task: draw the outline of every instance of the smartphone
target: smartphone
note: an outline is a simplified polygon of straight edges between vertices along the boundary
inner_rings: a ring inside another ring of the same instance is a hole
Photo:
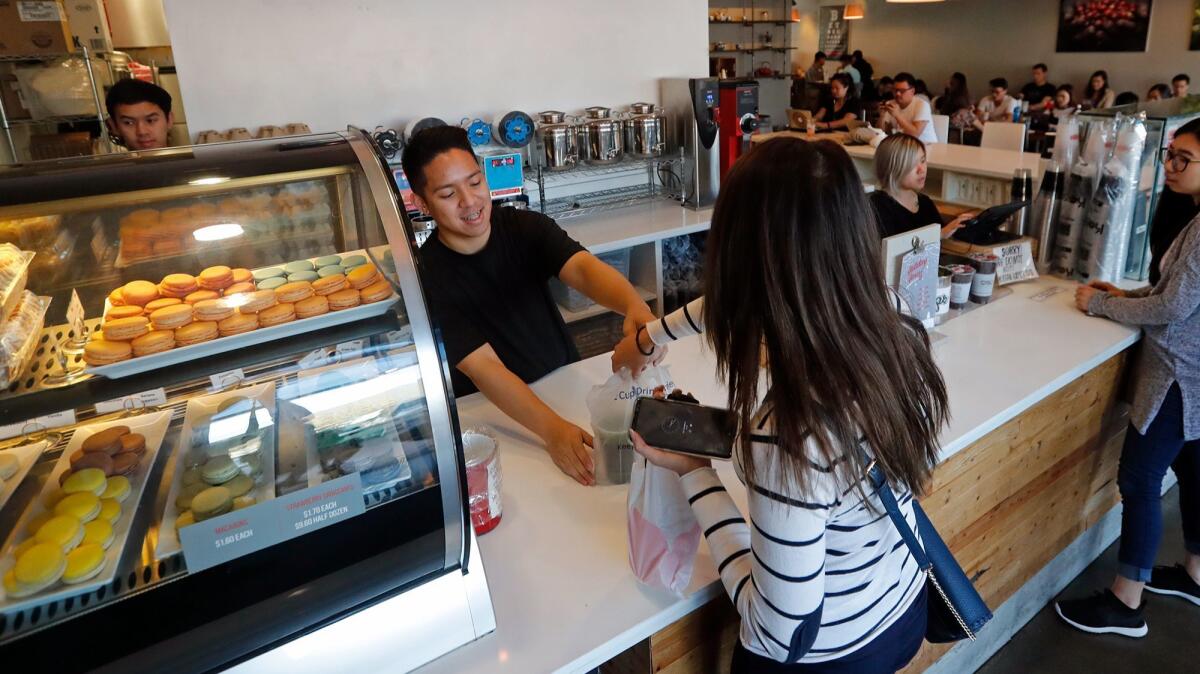
[[[730,459],[738,426],[737,416],[728,410],[675,400],[640,397],[635,406],[632,428],[640,434],[647,444],[667,450],[707,458]]]

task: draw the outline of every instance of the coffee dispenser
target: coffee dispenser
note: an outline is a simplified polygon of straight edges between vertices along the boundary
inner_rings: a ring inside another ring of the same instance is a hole
[[[724,177],[731,166],[742,154],[749,150],[751,135],[758,129],[759,85],[756,80],[725,80],[720,82],[719,123],[721,131],[720,176]]]
[[[701,208],[714,204],[719,187],[720,168],[718,79],[714,78],[670,78],[661,80],[661,98],[667,118],[667,138],[668,154],[683,154],[683,205],[693,208]]]

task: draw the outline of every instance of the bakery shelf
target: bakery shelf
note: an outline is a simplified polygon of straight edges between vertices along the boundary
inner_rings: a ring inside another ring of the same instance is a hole
[[[613,311],[598,303],[595,303],[590,306],[578,311],[572,311],[560,305],[558,308],[563,317],[565,323],[570,324],[608,313]],[[654,291],[643,288],[639,286],[634,286],[641,297],[648,302],[657,300],[657,295]]]
[[[37,119],[12,119],[8,120],[9,126],[20,126],[50,124],[87,122],[97,122],[98,118],[96,114],[88,115],[76,115],[54,116]]]

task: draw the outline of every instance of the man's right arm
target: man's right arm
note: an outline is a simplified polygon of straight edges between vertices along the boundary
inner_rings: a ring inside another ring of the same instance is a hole
[[[591,452],[592,438],[587,432],[562,418],[537,397],[528,385],[507,368],[489,344],[484,344],[458,363],[457,369],[469,377],[486,398],[508,416],[541,438],[554,463],[565,473],[584,485],[594,485],[594,470]]]

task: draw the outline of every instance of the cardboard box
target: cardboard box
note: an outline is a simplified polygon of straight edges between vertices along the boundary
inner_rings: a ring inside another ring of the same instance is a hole
[[[87,47],[93,54],[113,51],[113,47],[103,0],[65,0],[64,5],[72,35],[83,46]]]
[[[0,96],[7,118],[11,120],[30,119],[32,115],[26,104],[21,92],[16,75],[9,73],[0,73]]]
[[[73,43],[66,15],[60,3],[53,0],[0,0],[0,56],[42,56],[64,54],[73,51]]]

